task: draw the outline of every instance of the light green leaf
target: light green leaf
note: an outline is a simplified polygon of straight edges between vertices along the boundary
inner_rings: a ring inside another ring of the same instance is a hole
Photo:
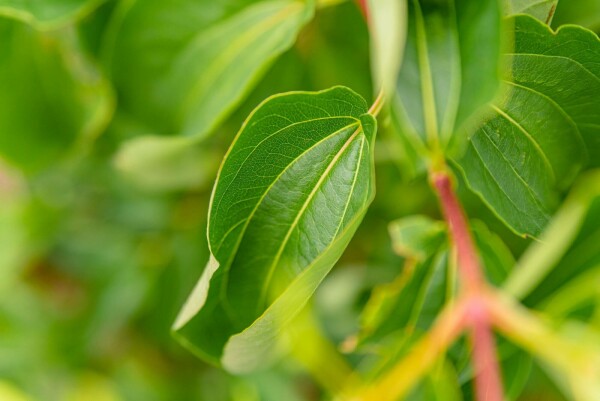
[[[74,31],[66,30],[50,33],[40,33],[19,22],[0,19],[0,37],[2,41],[0,48],[0,85],[2,92],[0,99],[0,154],[11,164],[29,173],[36,171],[86,150],[95,137],[101,133],[107,125],[113,110],[113,97],[109,86],[96,68],[83,55]]]
[[[490,313],[500,331],[509,339],[546,363],[557,383],[572,395],[572,399],[584,401],[598,401],[600,396],[600,383],[598,379],[600,375],[600,333],[593,329],[573,321],[564,322],[558,328],[555,323],[533,313],[509,298],[497,296],[487,302]]]
[[[551,22],[555,10],[558,2],[558,0],[505,0],[505,3],[507,14],[528,14],[547,24]]]
[[[401,63],[404,44],[406,38],[407,14],[407,7],[406,0],[368,0],[368,21],[371,43],[371,67],[375,90],[383,90],[386,96],[393,96],[396,81]]]
[[[107,0],[31,0],[27,1],[21,0],[0,0],[0,16],[4,16],[22,21],[32,25],[40,29],[52,29],[81,18],[94,10]]]
[[[150,136],[143,136],[126,142],[121,148],[114,160],[115,166],[132,182],[141,188],[150,191],[162,191],[175,190],[183,188],[197,188],[208,187],[210,181],[213,177],[218,163],[216,152],[205,147],[191,143],[187,137],[173,137],[166,141],[164,137]]]
[[[597,31],[600,29],[600,1],[596,0],[589,0],[567,1],[564,0],[559,2],[552,24],[553,26],[557,27],[564,24],[575,24],[583,26],[592,30]]]
[[[444,222],[440,221],[435,221],[425,216],[413,216],[392,222],[389,226],[389,230],[395,252],[400,255],[422,261],[435,252],[446,241],[446,226]]]
[[[481,106],[493,99],[498,87],[502,32],[501,25],[501,6],[498,0],[483,0],[479,1],[461,0],[427,1],[409,0],[408,32],[402,67],[397,81],[397,97],[393,107],[393,120],[407,151],[409,163],[416,174],[423,170],[422,159],[427,158],[430,152],[444,150],[452,142],[456,141],[458,145],[467,138],[460,134],[468,122],[476,117]]]
[[[336,87],[322,92],[294,92],[270,97],[251,114],[233,143],[222,165],[213,192],[209,214],[208,237],[212,258],[198,285],[174,326],[177,335],[197,354],[234,372],[250,371],[267,362],[281,330],[302,308],[348,244],[374,195],[373,145],[376,123],[362,98],[346,88]]]
[[[292,45],[300,29],[312,15],[314,6],[311,0],[281,0],[261,1],[239,0],[217,1],[209,0],[182,0],[170,1],[151,0],[123,3],[113,22],[112,34],[113,42],[107,41],[105,59],[119,93],[122,108],[147,126],[149,134],[167,135],[180,134],[201,139],[211,132],[245,96],[275,58]]]
[[[458,162],[464,172],[469,185],[511,229],[522,235],[539,236],[556,207],[560,189],[568,187],[588,158],[588,152],[593,165],[598,165],[600,158],[600,102],[600,67],[596,61],[600,55],[600,40],[592,32],[573,26],[566,26],[553,33],[547,26],[528,16],[516,16],[515,21],[515,51],[507,56],[512,62],[510,74],[506,76],[502,95],[490,108],[490,117],[472,136],[466,153]]]

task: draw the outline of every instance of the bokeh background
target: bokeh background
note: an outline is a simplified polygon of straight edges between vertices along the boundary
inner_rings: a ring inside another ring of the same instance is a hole
[[[206,240],[206,217],[211,187],[221,158],[246,116],[268,95],[291,90],[320,90],[341,83],[372,101],[367,28],[358,5],[351,1],[318,9],[315,18],[303,28],[295,44],[272,64],[250,93],[208,139],[181,152],[154,154],[150,148],[133,158],[123,158],[123,148],[132,138],[161,132],[160,123],[144,118],[153,112],[134,102],[137,82],[146,79],[161,80],[161,76],[138,76],[137,65],[170,62],[159,58],[167,51],[125,46],[107,59],[107,48],[128,38],[128,34],[155,36],[159,28],[150,17],[141,16],[126,29],[114,29],[135,1],[61,1],[57,10],[44,1],[37,5],[37,20],[19,12],[19,2],[0,1],[0,401],[108,401],[129,400],[274,401],[321,400],[322,388],[291,358],[268,370],[248,377],[233,377],[202,362],[183,349],[170,335],[170,326],[208,259]],[[326,335],[339,344],[357,329],[358,314],[374,285],[392,280],[398,273],[403,260],[393,254],[387,232],[388,221],[417,211],[437,215],[437,207],[425,180],[405,180],[384,130],[380,135],[377,165],[379,195],[342,260],[314,298]],[[484,218],[508,243],[515,255],[521,252],[526,243],[508,232],[475,198],[463,193],[476,217]],[[562,7],[554,22],[574,21],[598,29],[600,3],[592,1],[583,14],[583,7]],[[526,387],[522,400],[562,400],[539,368],[532,366],[531,392]],[[152,3],[156,15],[179,16],[170,23],[173,31],[190,24],[184,6],[191,1],[138,1]],[[143,155],[156,162],[144,165]]]

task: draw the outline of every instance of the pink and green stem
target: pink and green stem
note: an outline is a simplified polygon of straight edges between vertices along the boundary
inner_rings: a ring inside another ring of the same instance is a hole
[[[449,229],[449,234],[454,245],[454,250],[457,258],[462,296],[467,300],[468,306],[466,311],[473,351],[472,357],[475,374],[475,389],[477,401],[503,401],[503,389],[494,339],[489,314],[481,295],[485,294],[487,286],[476,248],[469,230],[467,219],[453,188],[452,180],[446,171],[432,173],[432,183],[438,195]]]

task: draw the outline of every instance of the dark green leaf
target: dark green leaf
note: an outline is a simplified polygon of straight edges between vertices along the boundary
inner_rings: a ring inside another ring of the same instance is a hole
[[[246,121],[223,162],[213,193],[210,207],[208,236],[212,257],[203,275],[175,325],[176,332],[190,348],[207,359],[235,372],[251,370],[267,362],[266,355],[273,352],[277,335],[302,307],[342,253],[357,227],[374,195],[373,180],[373,145],[376,123],[362,98],[346,88],[337,87],[326,91],[314,93],[296,92],[271,97],[258,107]]]
[[[555,210],[560,189],[568,187],[589,156],[593,166],[600,162],[600,100],[600,67],[596,61],[600,55],[600,40],[592,32],[573,26],[564,27],[553,33],[547,26],[528,16],[517,16],[515,20],[515,51],[507,56],[512,62],[512,69],[505,79],[502,95],[490,108],[491,116],[472,136],[466,153],[459,161],[470,187],[518,234],[538,236],[546,225],[551,214]]]

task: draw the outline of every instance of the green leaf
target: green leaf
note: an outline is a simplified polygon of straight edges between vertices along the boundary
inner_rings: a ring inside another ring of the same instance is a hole
[[[177,335],[197,354],[234,372],[250,371],[267,362],[281,330],[302,308],[348,244],[374,195],[373,144],[376,122],[363,99],[347,88],[337,87],[321,92],[295,92],[273,96],[260,105],[246,121],[231,147],[221,167],[213,192],[209,214],[208,240],[212,255],[208,266],[174,326]]]
[[[525,251],[512,275],[506,283],[505,289],[512,295],[524,299],[526,304],[530,306],[537,305],[544,300],[558,296],[557,292],[569,285],[570,281],[600,264],[600,176],[600,171],[596,169],[582,175],[542,235],[539,243],[534,243]]]
[[[28,1],[16,0],[0,0],[0,16],[4,16],[22,21],[32,25],[40,29],[51,29],[68,23],[81,18],[94,10],[107,0],[32,0]]]
[[[507,56],[512,62],[512,69],[505,79],[502,95],[490,107],[490,118],[473,133],[465,155],[458,162],[464,173],[469,185],[512,230],[521,235],[539,236],[556,207],[560,190],[569,186],[590,155],[591,165],[598,165],[600,158],[600,106],[600,67],[596,61],[600,55],[600,41],[594,33],[578,27],[566,26],[554,33],[544,24],[528,16],[516,16],[515,21],[515,51]]]
[[[465,140],[464,135],[460,135],[468,121],[476,117],[481,106],[492,100],[497,91],[502,32],[501,25],[501,7],[498,0],[483,0],[479,1],[461,0],[427,1],[409,0],[408,32],[402,67],[397,82],[397,97],[393,107],[393,120],[407,151],[414,173],[423,172],[422,158],[427,158],[430,151],[444,150],[453,141],[460,143]]]
[[[425,216],[412,216],[390,223],[389,230],[394,250],[397,254],[409,258],[413,258],[417,260],[422,261],[435,252],[446,240],[446,226],[444,222],[440,221],[435,221]]]
[[[112,30],[108,36],[114,38],[113,42],[108,41],[105,59],[119,93],[122,108],[147,126],[149,134],[169,135],[178,134],[203,138],[219,124],[247,94],[274,59],[293,44],[298,33],[307,20],[311,18],[314,6],[313,1],[289,0],[256,1],[244,0],[215,1],[211,0],[183,0],[169,1],[149,0],[123,4],[115,14]]]
[[[390,223],[390,231],[395,251],[410,259],[404,270],[394,282],[376,288],[363,313],[361,343],[377,343],[389,335],[393,342],[398,332],[403,330],[402,337],[411,332],[422,333],[428,329],[448,300],[454,298],[457,285],[456,280],[455,263],[449,259],[449,249],[445,224],[423,216],[413,216]],[[506,279],[514,264],[514,259],[510,251],[500,238],[491,232],[482,222],[474,221],[472,225],[473,236],[479,250],[487,278],[496,286]]]
[[[386,96],[393,96],[396,81],[400,67],[402,58],[403,48],[406,37],[407,16],[406,1],[388,0],[368,0],[368,24],[370,32],[371,44],[371,68],[376,90],[383,90]]]
[[[565,24],[575,24],[580,25],[592,30],[597,31],[600,29],[600,3],[596,0],[578,0],[577,2],[571,1],[560,1],[556,11],[552,25],[555,27]]]
[[[150,136],[143,136],[126,142],[120,149],[114,160],[114,164],[127,179],[144,190],[151,191],[166,191],[184,188],[207,188],[214,175],[218,163],[217,154],[206,147],[191,143],[186,137],[175,137],[168,141],[164,141],[164,137]]]
[[[558,0],[505,0],[505,4],[508,15],[515,14],[528,14],[547,24],[551,22],[555,10],[558,2]]]
[[[2,43],[0,50],[0,85],[2,92],[0,99],[0,154],[10,163],[28,173],[33,173],[83,151],[104,130],[112,114],[113,106],[112,91],[97,69],[82,54],[74,31],[68,29],[50,33],[40,33],[19,22],[0,19],[0,36]]]

